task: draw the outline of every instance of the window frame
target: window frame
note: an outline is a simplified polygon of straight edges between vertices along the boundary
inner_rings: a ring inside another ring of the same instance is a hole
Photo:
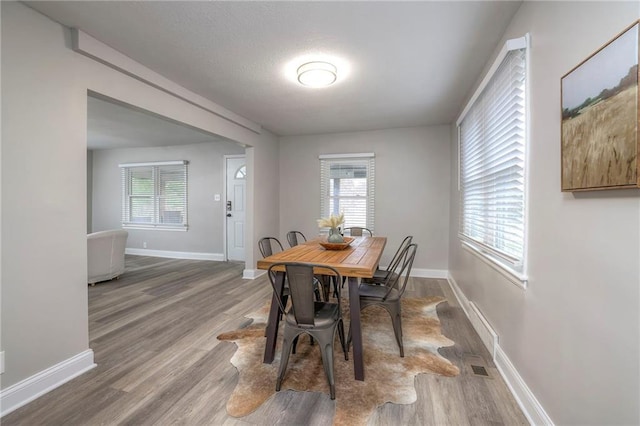
[[[329,185],[331,165],[355,163],[360,163],[366,166],[367,173],[366,180],[367,178],[366,190],[365,225],[359,224],[350,224],[348,217],[345,217],[345,222],[341,228],[352,226],[361,226],[371,230],[373,232],[375,228],[375,153],[353,153],[351,154],[324,154],[319,156],[320,162],[320,217],[327,217],[331,214],[343,212],[330,212],[331,198]],[[333,197],[344,199],[357,199],[361,196],[346,196],[344,197]],[[327,230],[322,230],[321,233],[329,232]]]
[[[121,211],[121,223],[123,229],[163,230],[168,231],[188,231],[188,161],[184,160],[178,160],[176,161],[144,162],[145,163],[127,163],[119,164],[121,171],[121,194],[122,198]],[[153,194],[148,196],[151,200],[152,208],[152,220],[149,222],[138,222],[131,220],[131,208],[130,201],[132,197],[142,197],[131,193],[131,173],[137,169],[151,169],[152,189]],[[184,191],[181,196],[182,200],[178,203],[180,208],[182,220],[180,223],[174,223],[162,222],[161,217],[163,210],[161,206],[163,197],[161,181],[163,172],[176,172],[176,167],[180,167],[177,173],[181,173],[184,180],[179,182],[184,186]]]
[[[528,217],[529,182],[528,174],[529,170],[529,157],[530,131],[529,126],[530,106],[530,37],[528,33],[524,36],[516,39],[507,40],[503,47],[456,122],[458,146],[458,189],[460,196],[460,203],[459,216],[460,224],[458,234],[463,249],[473,254],[486,263],[514,284],[526,290],[528,283],[527,271],[529,222]],[[525,67],[524,72],[524,120],[525,126],[523,143],[524,157],[522,165],[523,187],[522,236],[522,252],[520,258],[512,258],[489,246],[475,240],[464,233],[463,183],[462,162],[462,146],[461,125],[467,115],[482,95],[487,86],[491,83],[492,79],[509,54],[512,50],[524,50]]]

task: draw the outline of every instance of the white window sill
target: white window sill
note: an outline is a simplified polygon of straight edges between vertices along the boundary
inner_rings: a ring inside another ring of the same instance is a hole
[[[470,243],[465,241],[461,241],[462,248],[475,256],[491,267],[506,278],[510,282],[523,289],[527,289],[528,279],[526,275],[507,264],[496,256],[484,251]]]
[[[126,230],[145,230],[150,231],[148,230],[155,231],[173,231],[184,232],[188,230],[188,226],[181,226],[177,227],[163,226],[157,225],[159,226],[149,225],[147,226],[143,225],[122,225],[122,228]]]

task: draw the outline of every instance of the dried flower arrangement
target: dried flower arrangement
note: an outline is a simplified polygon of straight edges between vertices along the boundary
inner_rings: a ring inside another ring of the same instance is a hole
[[[331,214],[328,218],[322,218],[317,220],[319,228],[320,227],[338,228],[343,222],[344,224],[344,214],[342,213],[339,215],[335,215]]]

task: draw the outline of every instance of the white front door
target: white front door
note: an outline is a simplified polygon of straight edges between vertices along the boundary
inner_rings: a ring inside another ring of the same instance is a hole
[[[244,157],[226,157],[226,200],[225,211],[226,215],[227,245],[227,260],[245,261],[245,246],[244,241],[245,235],[244,231],[246,210],[245,205],[246,175],[246,161]]]

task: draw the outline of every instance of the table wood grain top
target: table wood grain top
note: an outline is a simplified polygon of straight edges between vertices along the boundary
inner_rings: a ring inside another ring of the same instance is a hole
[[[372,277],[378,265],[386,243],[386,237],[377,237],[364,236],[355,237],[354,241],[346,248],[342,250],[327,250],[319,244],[320,238],[311,240],[258,261],[257,265],[258,269],[267,269],[273,264],[281,262],[300,262],[326,265],[335,268],[342,276],[363,278]],[[322,269],[318,269],[315,273],[322,274]]]

